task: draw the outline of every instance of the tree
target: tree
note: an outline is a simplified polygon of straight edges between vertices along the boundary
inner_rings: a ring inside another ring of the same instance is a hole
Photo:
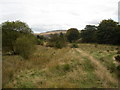
[[[86,25],[85,29],[81,31],[80,36],[82,38],[82,42],[91,43],[97,42],[96,41],[97,38],[96,37],[97,27],[94,25]]]
[[[0,23],[0,52],[2,49],[2,25]]]
[[[118,42],[116,41],[118,38],[120,34],[119,33],[118,27],[118,23],[113,20],[109,19],[108,20],[104,20],[99,24],[98,29],[97,37],[98,39],[98,43],[111,44],[115,44]],[[118,33],[119,35],[117,35]]]
[[[2,43],[3,51],[8,52],[9,52],[15,53],[15,49],[14,46],[15,48],[15,43],[17,39],[18,38],[24,35],[31,35],[32,33],[32,31],[26,23],[19,21],[14,21],[10,22],[8,21],[3,23],[2,24],[2,40],[3,42]],[[22,41],[21,43],[23,43]]]
[[[79,39],[79,34],[80,36],[78,29],[74,28],[70,28],[69,31],[68,29],[66,35],[69,42],[74,42]]]
[[[118,25],[116,29],[116,30],[113,40],[114,38],[114,44],[116,44],[120,45],[120,25]]]
[[[26,23],[19,21],[10,21],[12,22],[7,21],[7,22],[2,23],[2,30],[5,31],[17,31],[23,33],[32,33],[32,31]]]
[[[18,31],[15,30],[15,27],[14,22],[4,22],[6,23],[2,23],[2,42],[3,40],[2,45],[4,51],[13,51],[14,53],[14,44],[17,37],[18,39],[19,35]]]

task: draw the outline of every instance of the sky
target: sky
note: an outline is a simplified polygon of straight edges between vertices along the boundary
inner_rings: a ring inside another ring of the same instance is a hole
[[[70,28],[76,28],[80,30],[85,28],[85,26],[89,24],[92,25],[97,25],[104,19],[112,19],[116,21],[118,21],[118,1],[120,0],[0,0],[0,23],[7,21],[12,21],[19,20],[27,23],[32,30],[36,33],[39,33],[54,30],[66,30]]]

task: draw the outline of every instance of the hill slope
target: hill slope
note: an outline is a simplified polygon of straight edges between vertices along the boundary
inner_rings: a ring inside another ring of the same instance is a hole
[[[55,31],[50,31],[43,33],[33,33],[36,35],[42,35],[47,36],[51,34],[60,34],[62,31],[62,33],[66,33],[67,30],[53,30]]]

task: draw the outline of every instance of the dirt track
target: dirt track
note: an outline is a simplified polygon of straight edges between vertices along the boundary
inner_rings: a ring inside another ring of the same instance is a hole
[[[96,69],[95,73],[99,75],[100,73],[101,79],[106,79],[112,82],[116,83],[117,82],[111,75],[108,71],[106,67],[105,67],[96,59],[87,53],[80,49],[76,49],[76,51],[80,53],[83,57],[86,57],[90,59],[92,63],[96,66]]]

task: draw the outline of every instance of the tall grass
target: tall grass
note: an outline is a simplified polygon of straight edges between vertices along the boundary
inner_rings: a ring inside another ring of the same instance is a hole
[[[112,83],[106,79],[101,79],[105,75],[99,75],[101,74],[100,71],[96,71],[96,69],[97,67],[92,63],[88,57],[84,57],[81,53],[77,52],[75,48],[66,47],[61,49],[57,49],[38,45],[35,47],[37,48],[36,52],[32,55],[30,59],[28,59],[24,60],[21,56],[14,55],[12,56],[3,56],[3,88],[9,87],[10,88],[34,88],[68,88],[83,88],[102,87],[116,87],[117,85]],[[111,52],[115,52],[117,51],[113,51],[107,52],[108,48],[110,48],[113,46],[102,46],[97,45],[98,48],[97,49],[94,45],[88,44],[83,44],[85,45],[80,44],[78,49],[80,48],[91,55],[99,60],[101,65],[107,66],[111,65],[112,61],[111,56],[112,58],[113,53]],[[104,62],[103,64],[100,60],[101,57],[103,57]],[[97,52],[108,53],[103,56],[101,53],[99,53]],[[106,48],[104,49],[100,49],[101,47]],[[106,60],[109,58],[111,60]],[[114,76],[112,77],[115,79],[116,79]]]

